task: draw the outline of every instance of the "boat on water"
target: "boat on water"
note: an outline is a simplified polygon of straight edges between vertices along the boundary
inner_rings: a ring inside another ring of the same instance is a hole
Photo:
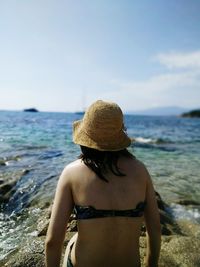
[[[78,103],[79,108],[77,108],[77,111],[73,112],[78,115],[83,115],[85,114],[86,106],[86,90],[84,90],[86,89],[82,90],[82,98],[78,100],[82,103]]]

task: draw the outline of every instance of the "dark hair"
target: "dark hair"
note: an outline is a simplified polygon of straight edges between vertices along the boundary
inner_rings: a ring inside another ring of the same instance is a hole
[[[81,147],[82,154],[78,157],[83,160],[84,164],[90,168],[90,169],[96,173],[99,178],[106,182],[108,182],[104,175],[109,170],[114,174],[118,176],[126,176],[126,174],[122,173],[118,167],[117,164],[119,157],[122,156],[129,158],[134,158],[134,156],[126,149],[121,150],[117,151],[101,151],[83,146],[79,146]]]

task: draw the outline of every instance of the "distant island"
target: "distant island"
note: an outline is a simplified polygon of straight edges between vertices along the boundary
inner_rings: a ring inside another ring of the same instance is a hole
[[[29,108],[27,109],[22,110],[25,112],[40,112],[35,108]]]
[[[179,115],[189,111],[188,109],[182,107],[174,106],[167,106],[165,107],[159,107],[151,108],[144,110],[130,111],[126,111],[126,114],[140,115],[155,116],[181,116]]]
[[[193,110],[186,113],[184,113],[180,116],[182,117],[195,118],[200,118],[200,109],[196,109],[198,110]]]

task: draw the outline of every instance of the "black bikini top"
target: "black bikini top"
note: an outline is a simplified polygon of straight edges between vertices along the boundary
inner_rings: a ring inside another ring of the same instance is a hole
[[[135,209],[121,210],[113,210],[97,209],[91,206],[85,206],[75,205],[74,210],[75,214],[77,219],[91,219],[95,218],[114,217],[139,217],[143,216],[144,209],[146,204],[145,202],[139,202],[136,207]]]

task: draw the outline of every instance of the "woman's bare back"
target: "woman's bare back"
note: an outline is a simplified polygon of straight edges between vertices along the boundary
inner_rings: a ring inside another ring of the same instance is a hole
[[[143,222],[143,217],[108,217],[106,218],[101,218],[82,220],[78,220],[78,234],[72,250],[72,261],[75,267],[97,267],[99,266],[112,267],[124,266],[129,267],[140,266],[139,249],[139,239],[141,226]],[[71,184],[74,203],[81,206],[92,206],[97,209],[114,210],[123,210],[134,209],[139,202],[145,202],[146,182],[147,178],[142,164],[135,159],[119,158],[118,165],[122,173],[127,175],[120,177],[108,172],[106,176],[108,183],[99,179],[96,174],[92,171],[80,160],[76,161],[69,166],[73,174],[73,179]]]

